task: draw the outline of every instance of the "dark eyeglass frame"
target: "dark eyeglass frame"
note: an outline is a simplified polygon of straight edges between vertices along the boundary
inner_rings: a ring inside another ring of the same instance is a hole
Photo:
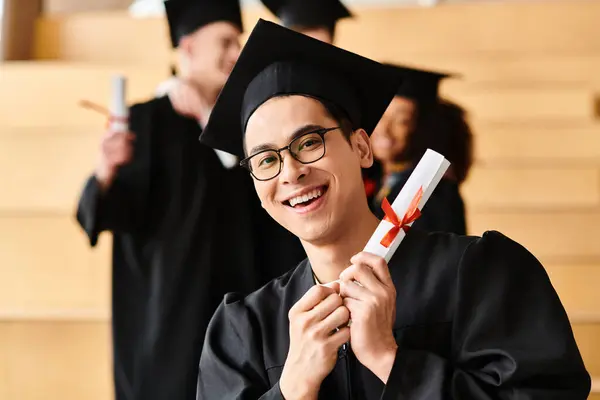
[[[283,158],[281,154],[283,151],[287,150],[294,159],[302,164],[310,164],[318,161],[325,156],[326,152],[325,133],[342,128],[338,126],[336,127],[315,129],[302,134],[294,138],[287,146],[277,149],[264,149],[247,157],[240,161],[239,165],[247,169],[253,177],[255,179],[259,181],[268,181],[277,177],[281,173],[283,166]],[[292,144],[311,134],[317,134],[320,136],[323,143],[323,154],[318,158],[309,162],[304,162],[298,159],[297,157],[291,149]],[[250,160],[254,157],[267,152],[275,152],[279,159],[279,170],[273,177],[266,179],[260,179],[254,174],[250,165]]]

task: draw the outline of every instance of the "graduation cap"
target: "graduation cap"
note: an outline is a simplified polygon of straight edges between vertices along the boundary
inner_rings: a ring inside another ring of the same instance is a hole
[[[415,101],[419,103],[429,104],[438,100],[439,96],[439,85],[442,80],[449,77],[458,77],[454,74],[452,74],[425,70],[390,64],[385,64],[397,74],[401,76],[401,83],[396,92],[396,96],[404,97]]]
[[[310,28],[319,27],[326,27],[333,32],[335,25],[339,19],[353,17],[349,10],[338,0],[262,0],[263,4],[275,15],[279,18],[284,26],[289,27],[295,27],[297,26]]]
[[[200,138],[204,144],[241,157],[245,155],[243,143],[246,125],[253,112],[262,104],[271,98],[284,95],[301,95],[333,103],[344,111],[355,128],[364,128],[370,135],[394,96],[401,79],[396,72],[379,63],[267,21],[261,19],[252,32],[211,113],[210,118]]]
[[[173,48],[177,48],[182,37],[194,32],[203,26],[219,21],[224,21],[232,23],[243,31],[242,19],[239,0],[166,0],[164,3],[170,32],[170,36]]]

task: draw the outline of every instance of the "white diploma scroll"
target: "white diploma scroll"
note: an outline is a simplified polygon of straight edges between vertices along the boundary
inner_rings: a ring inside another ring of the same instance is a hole
[[[422,195],[418,204],[418,209],[422,210],[431,195],[450,165],[450,162],[437,152],[428,149],[416,167],[398,195],[391,205],[398,218],[402,220],[418,192],[422,187]],[[384,218],[380,223],[363,251],[383,257],[388,263],[406,235],[404,230],[400,229],[397,235],[388,247],[383,245],[382,241],[386,235],[396,226],[391,222]],[[406,225],[411,227],[412,223]]]
[[[129,111],[126,102],[126,88],[127,80],[125,76],[119,75],[114,75],[111,80],[110,118],[110,130],[116,132],[127,132],[129,128],[128,123]]]

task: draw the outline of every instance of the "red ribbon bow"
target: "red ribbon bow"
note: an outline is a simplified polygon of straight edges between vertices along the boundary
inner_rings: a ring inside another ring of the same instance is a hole
[[[417,220],[422,215],[418,207],[423,195],[423,188],[420,187],[410,204],[407,211],[401,221],[385,197],[382,202],[382,208],[385,214],[384,220],[391,222],[394,226],[388,232],[380,242],[384,247],[389,248],[389,247],[397,236],[401,229],[408,233],[410,228],[409,224]]]

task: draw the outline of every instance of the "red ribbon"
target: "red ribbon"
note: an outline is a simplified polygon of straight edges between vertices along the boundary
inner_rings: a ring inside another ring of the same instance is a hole
[[[382,202],[382,209],[385,214],[384,220],[390,222],[394,225],[383,238],[380,243],[388,249],[401,230],[408,232],[410,228],[409,224],[417,220],[422,215],[418,207],[423,195],[423,188],[420,187],[410,204],[407,211],[401,221],[385,197]]]

